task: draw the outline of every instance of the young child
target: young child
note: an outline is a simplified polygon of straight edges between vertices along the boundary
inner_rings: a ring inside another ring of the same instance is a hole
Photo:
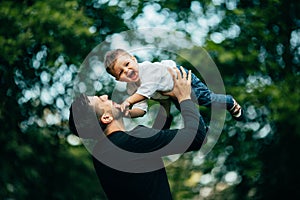
[[[129,107],[133,107],[126,113],[133,117],[142,117],[147,111],[147,99],[151,98],[155,100],[165,100],[170,97],[161,94],[165,92],[171,91],[173,87],[173,79],[167,68],[172,68],[176,67],[176,63],[171,60],[164,60],[160,62],[154,62],[154,63],[147,61],[140,63],[138,63],[136,58],[126,51],[122,49],[115,49],[106,53],[104,61],[104,64],[108,73],[115,77],[116,81],[127,82],[127,91],[130,96],[120,106],[122,111],[124,111]],[[212,103],[225,104],[226,108],[235,120],[239,121],[243,121],[243,111],[241,107],[231,95],[216,94],[209,90],[206,85],[193,74],[192,75],[192,88],[197,98],[199,105],[203,105],[209,107]]]

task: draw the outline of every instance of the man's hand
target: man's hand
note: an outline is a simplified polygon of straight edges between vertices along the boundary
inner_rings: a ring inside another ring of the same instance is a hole
[[[179,103],[184,100],[189,99],[191,99],[191,71],[189,70],[187,75],[183,67],[182,66],[180,67],[181,73],[176,67],[175,70],[176,74],[171,70],[173,69],[168,68],[169,72],[172,76],[174,82],[174,86],[172,91],[163,94],[166,95],[177,98],[177,99]]]

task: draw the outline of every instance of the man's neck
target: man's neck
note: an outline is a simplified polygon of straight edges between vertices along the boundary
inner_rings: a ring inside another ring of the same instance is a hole
[[[107,136],[115,132],[120,131],[125,131],[125,128],[122,120],[118,120],[111,122],[106,128],[104,134],[105,132],[106,137]]]

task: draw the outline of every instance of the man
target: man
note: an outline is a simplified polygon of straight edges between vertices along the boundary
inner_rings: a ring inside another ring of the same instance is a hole
[[[173,199],[172,198],[165,169],[161,157],[174,154],[182,153],[189,151],[199,150],[205,138],[206,130],[204,123],[199,113],[191,99],[191,72],[186,73],[182,68],[181,72],[176,68],[176,75],[172,73],[174,81],[174,88],[168,95],[176,97],[181,109],[181,113],[184,121],[184,128],[177,130],[159,130],[142,126],[138,126],[130,131],[125,132],[123,120],[123,115],[119,109],[119,105],[109,100],[107,95],[90,97],[86,98],[82,97],[74,101],[71,107],[70,118],[70,128],[73,132],[81,137],[92,137],[98,141],[93,151],[93,162],[97,174],[104,191],[109,199],[156,200],[160,199],[165,200]],[[90,120],[95,119],[100,123],[88,124],[84,115],[87,110],[93,110],[94,113]],[[74,110],[78,114],[79,118],[74,114]],[[100,133],[102,129],[104,134]]]

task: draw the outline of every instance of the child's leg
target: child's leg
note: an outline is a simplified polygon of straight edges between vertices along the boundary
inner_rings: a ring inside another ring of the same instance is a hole
[[[193,74],[192,75],[192,87],[199,104],[199,105],[203,105],[207,107],[211,105],[211,103],[218,104],[221,106],[226,106],[226,108],[233,118],[238,121],[244,121],[243,111],[241,107],[231,95],[220,94],[216,94],[209,90],[206,85],[202,82]]]
[[[223,94],[216,94],[209,90],[209,89],[196,75],[192,73],[192,80],[191,85],[192,83],[192,88],[198,101],[199,105],[202,105],[208,107],[213,103],[225,104],[226,105],[226,109],[229,109],[233,107],[234,103],[232,96]],[[185,70],[188,72],[188,71],[186,68]]]
[[[202,105],[207,107],[211,106],[212,103],[219,104],[220,106],[225,105],[227,110],[228,110],[233,117],[237,120],[243,120],[242,117],[243,113],[241,107],[234,99],[231,95],[220,94],[216,94],[211,91],[196,75],[192,73],[192,88],[193,90],[199,105]],[[188,71],[187,69],[184,70]]]
[[[221,94],[216,94],[210,90],[209,89],[208,87],[193,74],[192,77],[192,87],[199,104],[207,107],[210,107],[212,103],[218,104],[222,106],[223,105],[225,105],[227,110],[228,110],[233,107],[234,103],[234,100],[232,96],[231,95]]]

